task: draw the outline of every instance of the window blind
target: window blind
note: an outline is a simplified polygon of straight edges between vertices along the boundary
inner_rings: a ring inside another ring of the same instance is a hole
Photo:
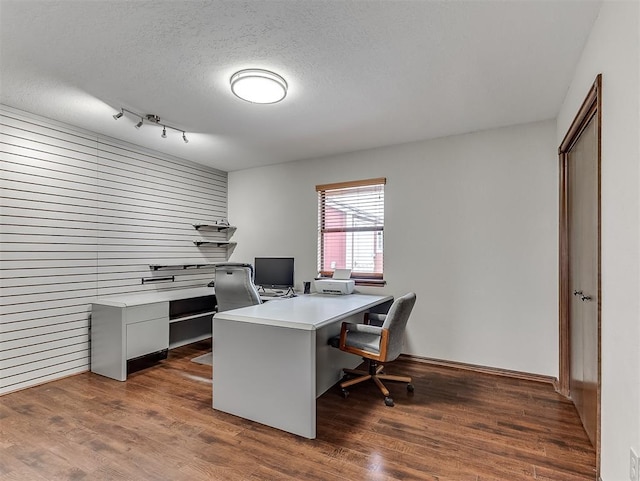
[[[318,193],[318,270],[322,276],[332,276],[334,269],[352,269],[352,278],[371,279],[383,279],[384,192],[385,178],[372,179],[315,186]]]

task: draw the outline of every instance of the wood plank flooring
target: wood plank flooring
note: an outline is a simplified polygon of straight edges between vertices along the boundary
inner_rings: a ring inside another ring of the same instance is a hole
[[[595,479],[595,455],[572,404],[553,391],[551,385],[399,360],[387,368],[390,373],[407,374],[414,377],[415,393],[409,394],[401,384],[388,383],[397,405],[387,408],[373,383],[354,387],[346,401],[335,387],[318,400],[317,440],[308,440],[211,409],[211,367],[189,361],[210,349],[210,342],[205,341],[171,351],[168,359],[131,375],[123,384],[88,372],[0,397],[0,480],[40,481],[45,480],[225,480],[296,480],[404,480],[455,481],[506,480],[582,481]]]

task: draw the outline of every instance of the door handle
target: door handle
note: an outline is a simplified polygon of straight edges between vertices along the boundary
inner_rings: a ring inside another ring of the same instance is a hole
[[[573,292],[573,295],[576,296],[583,296],[583,291],[580,290],[580,291],[577,290]]]
[[[591,296],[586,296],[582,294],[581,295],[580,297],[582,301],[590,300],[592,299]]]

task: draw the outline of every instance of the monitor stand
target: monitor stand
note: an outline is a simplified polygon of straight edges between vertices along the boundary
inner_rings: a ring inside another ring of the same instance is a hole
[[[264,286],[257,286],[257,290],[259,294],[263,297],[284,297],[282,298],[291,297],[296,297],[295,291],[294,291],[293,287],[288,287],[286,291],[278,290],[277,292],[275,288],[271,288],[272,290],[268,292]]]

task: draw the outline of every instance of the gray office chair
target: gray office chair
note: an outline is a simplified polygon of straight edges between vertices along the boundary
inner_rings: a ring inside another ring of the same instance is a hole
[[[250,264],[232,263],[218,264],[215,268],[215,293],[217,304],[217,311],[220,312],[258,304],[262,302],[253,281],[253,268]]]
[[[347,387],[372,379],[385,397],[384,401],[387,406],[393,406],[394,402],[381,380],[395,381],[407,383],[407,389],[410,393],[414,390],[411,377],[383,374],[384,364],[395,360],[402,352],[405,328],[416,299],[416,293],[409,293],[396,299],[386,315],[369,313],[365,314],[365,324],[356,324],[343,322],[340,336],[330,340],[330,344],[345,352],[362,356],[368,364],[368,371],[352,369],[343,369],[345,379],[340,385],[344,398],[348,396]]]

